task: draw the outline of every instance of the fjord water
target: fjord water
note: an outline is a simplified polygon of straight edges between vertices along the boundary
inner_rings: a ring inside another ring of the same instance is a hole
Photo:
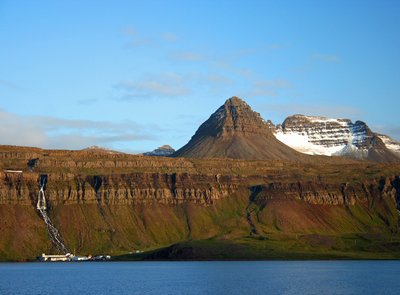
[[[217,261],[215,262],[136,262],[50,263],[6,263],[0,264],[0,294],[5,295],[11,294],[15,295],[22,294],[93,294],[97,295],[108,294],[319,294],[398,294],[400,289],[400,261],[243,261],[239,262],[229,261],[225,262]]]

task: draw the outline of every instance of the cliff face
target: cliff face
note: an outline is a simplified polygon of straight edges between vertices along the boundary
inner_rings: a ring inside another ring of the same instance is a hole
[[[191,202],[204,205],[211,205],[214,201],[229,195],[237,189],[240,179],[234,177],[215,175],[216,176],[182,173],[167,174],[151,173],[137,173],[118,175],[94,175],[86,176],[70,174],[54,174],[48,174],[48,182],[45,189],[46,198],[52,205],[75,204],[94,204],[123,205],[136,203],[157,202],[165,204],[179,204],[183,202]],[[39,191],[39,178],[41,174],[35,173],[0,173],[0,204],[9,204],[32,205],[36,204]]]
[[[348,183],[334,183],[315,181],[309,181],[283,182],[258,178],[239,176],[207,175],[183,173],[166,174],[154,173],[134,173],[119,175],[90,175],[86,176],[69,174],[49,174],[45,190],[46,199],[51,206],[77,204],[124,205],[131,204],[160,203],[168,205],[175,205],[189,202],[204,206],[210,206],[220,199],[227,198],[241,188],[257,191],[257,198],[265,200],[272,199],[287,199],[300,201],[312,204],[329,205],[342,205],[368,204],[375,196],[384,194],[391,197],[392,201],[395,205],[400,201],[400,182],[398,176],[380,178],[362,182]],[[0,204],[35,206],[38,200],[39,188],[39,177],[44,174],[30,173],[0,173]],[[266,184],[252,185],[253,181],[264,182]]]
[[[169,244],[194,239],[205,239],[218,236],[230,239],[255,233],[264,234],[273,232],[296,233],[328,233],[339,234],[361,232],[398,232],[398,215],[396,207],[400,199],[400,182],[398,177],[383,177],[360,182],[342,183],[315,181],[269,181],[258,177],[177,173],[168,174],[156,173],[136,173],[113,175],[78,175],[67,173],[50,173],[44,190],[47,202],[47,212],[69,249],[74,249],[80,253],[117,253]],[[32,258],[41,253],[55,251],[49,239],[44,223],[36,209],[40,173],[0,173],[0,253],[3,259],[21,259]]]

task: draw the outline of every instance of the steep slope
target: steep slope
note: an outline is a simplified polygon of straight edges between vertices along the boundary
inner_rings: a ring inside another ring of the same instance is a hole
[[[210,118],[201,125],[189,142],[175,153],[172,156],[177,157],[204,158],[225,158],[248,159],[252,160],[259,159],[270,159],[297,160],[301,159],[302,155],[279,141],[275,137],[270,128],[270,124],[266,122],[242,100],[236,97],[232,97],[225,102]]]
[[[364,122],[360,121],[353,122],[347,119],[333,119],[322,117],[316,117],[300,115],[294,115],[285,119],[282,125],[278,125],[275,130],[275,135],[277,139],[298,151],[308,154],[334,156],[343,156],[356,159],[365,159],[378,162],[398,162],[400,159],[393,150],[389,150],[384,141],[389,143],[389,139],[373,132],[370,129]],[[392,140],[390,147],[396,147]]]

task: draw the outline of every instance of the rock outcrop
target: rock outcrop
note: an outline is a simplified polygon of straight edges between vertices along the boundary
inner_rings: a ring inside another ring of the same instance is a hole
[[[240,178],[217,175],[213,176],[183,173],[179,174],[139,173],[116,175],[91,175],[87,176],[68,174],[54,174],[48,174],[48,183],[46,187],[46,201],[52,206],[58,205],[79,204],[125,205],[130,204],[156,202],[164,204],[173,205],[189,202],[204,205],[211,205],[217,200],[228,196],[235,192],[240,182]],[[40,174],[34,173],[0,173],[0,204],[27,205],[36,205],[39,190],[38,181]]]
[[[200,126],[189,142],[175,153],[172,156],[177,157],[202,158],[224,158],[247,159],[255,160],[260,159],[298,160],[302,158],[302,155],[279,141],[274,136],[270,128],[270,124],[262,119],[260,115],[252,110],[249,105],[239,98],[233,97],[228,100]]]

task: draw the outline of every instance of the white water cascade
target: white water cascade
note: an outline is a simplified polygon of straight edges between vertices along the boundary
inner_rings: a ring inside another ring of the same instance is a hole
[[[52,242],[57,249],[58,250],[63,253],[67,253],[69,252],[66,247],[62,241],[61,237],[57,229],[52,223],[50,219],[47,214],[47,206],[45,196],[45,192],[44,192],[48,177],[46,174],[42,174],[39,181],[40,187],[38,198],[37,207],[37,209],[41,215],[46,225],[47,229],[48,232]]]

